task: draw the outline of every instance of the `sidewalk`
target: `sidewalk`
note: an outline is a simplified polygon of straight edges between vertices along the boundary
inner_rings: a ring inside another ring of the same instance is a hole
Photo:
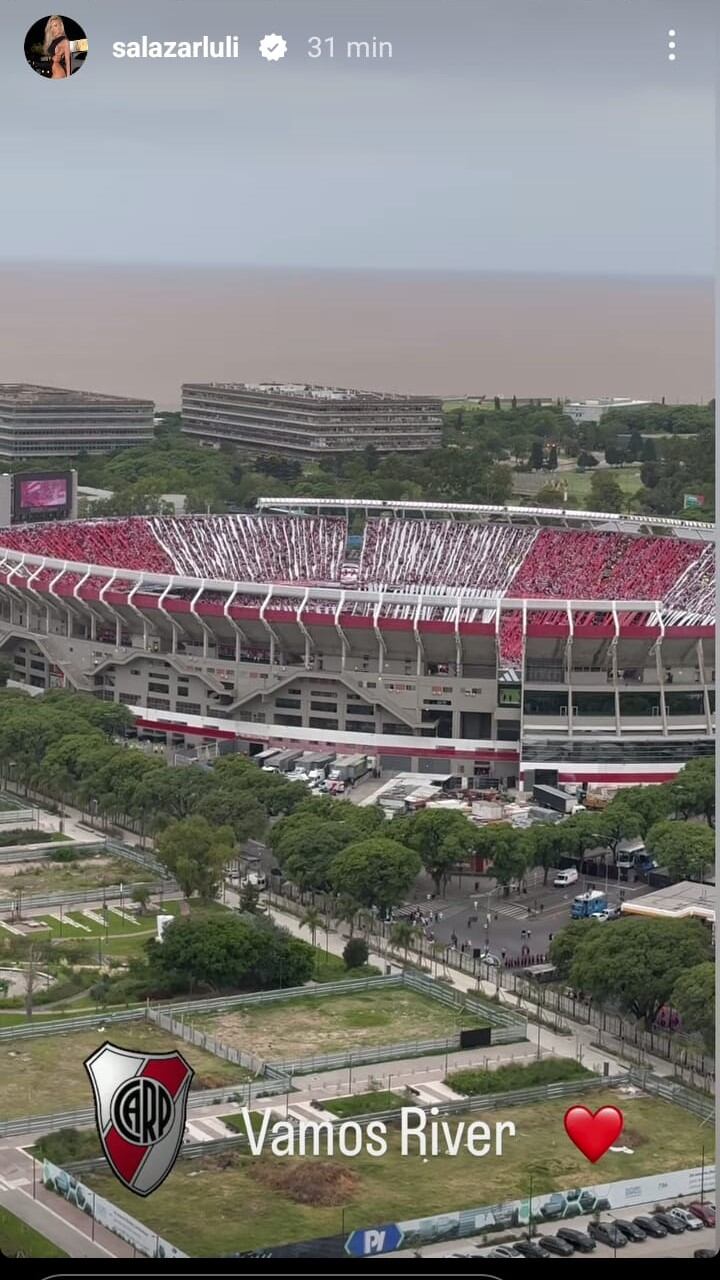
[[[97,1223],[75,1206],[44,1187],[42,1183],[40,1163],[36,1161],[34,1172],[32,1157],[16,1147],[0,1149],[0,1205],[48,1239],[71,1258],[100,1257],[113,1258],[117,1257],[130,1258],[137,1256],[133,1247]]]

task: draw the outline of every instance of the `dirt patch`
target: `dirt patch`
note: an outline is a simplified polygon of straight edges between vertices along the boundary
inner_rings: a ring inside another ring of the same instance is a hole
[[[301,1160],[289,1163],[284,1159],[275,1162],[259,1161],[253,1167],[254,1177],[269,1190],[277,1191],[296,1203],[320,1207],[339,1206],[345,1204],[352,1198],[360,1183],[360,1177],[344,1166],[330,1161],[314,1160]]]
[[[626,1146],[632,1150],[636,1151],[643,1146],[647,1144],[647,1138],[640,1131],[626,1126],[623,1130],[621,1136],[614,1145],[618,1146],[621,1145]]]

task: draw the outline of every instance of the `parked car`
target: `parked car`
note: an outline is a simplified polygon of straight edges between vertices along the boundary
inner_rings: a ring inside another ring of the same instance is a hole
[[[514,1243],[515,1250],[524,1257],[533,1258],[542,1258],[546,1256],[538,1244],[530,1240],[521,1240]]]
[[[573,1255],[573,1247],[565,1240],[558,1236],[550,1235],[539,1235],[537,1241],[543,1251],[563,1257],[567,1257]]]
[[[524,1255],[514,1247],[507,1245],[499,1245],[491,1250],[487,1256],[493,1259],[520,1258]]]
[[[628,1220],[614,1219],[614,1224],[619,1231],[626,1236],[627,1240],[631,1242],[641,1242],[647,1238],[647,1233],[639,1226],[634,1222]]]
[[[594,1240],[615,1249],[625,1247],[627,1243],[627,1237],[616,1226],[613,1222],[595,1222],[591,1221],[588,1225],[587,1230],[587,1234]]]
[[[652,1215],[656,1222],[665,1227],[666,1231],[671,1234],[681,1234],[685,1231],[686,1227],[685,1223],[670,1213],[664,1211],[660,1211]]]
[[[563,1226],[558,1229],[557,1234],[560,1238],[566,1240],[572,1247],[580,1252],[588,1253],[592,1251],[596,1248],[596,1242],[587,1233],[577,1229]]]
[[[716,1219],[715,1206],[709,1202],[693,1202],[688,1207],[690,1213],[697,1217],[706,1227],[714,1228],[716,1224]]]
[[[633,1224],[643,1230],[646,1236],[654,1238],[664,1238],[668,1233],[668,1229],[660,1222],[656,1218],[649,1215],[638,1215],[633,1220]]]
[[[675,1218],[682,1223],[687,1230],[695,1231],[703,1229],[703,1224],[699,1217],[695,1215],[683,1206],[675,1206],[669,1210],[669,1215]]]

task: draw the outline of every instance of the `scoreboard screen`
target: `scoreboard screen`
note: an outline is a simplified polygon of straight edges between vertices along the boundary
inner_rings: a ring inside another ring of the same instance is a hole
[[[70,472],[36,473],[21,472],[15,474],[14,517],[15,522],[31,520],[61,518],[69,513],[71,505],[72,479]]]

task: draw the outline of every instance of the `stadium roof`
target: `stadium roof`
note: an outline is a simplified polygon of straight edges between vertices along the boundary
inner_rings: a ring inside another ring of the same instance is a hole
[[[603,512],[549,507],[468,504],[419,501],[301,497],[283,498],[262,497],[257,500],[257,508],[262,512],[296,514],[311,511],[321,513],[363,511],[367,514],[441,516],[471,516],[501,520],[550,521],[557,525],[577,523],[597,523],[612,526],[613,531],[633,532],[666,530],[678,536],[714,542],[715,524],[710,522],[686,520],[675,517]]]

